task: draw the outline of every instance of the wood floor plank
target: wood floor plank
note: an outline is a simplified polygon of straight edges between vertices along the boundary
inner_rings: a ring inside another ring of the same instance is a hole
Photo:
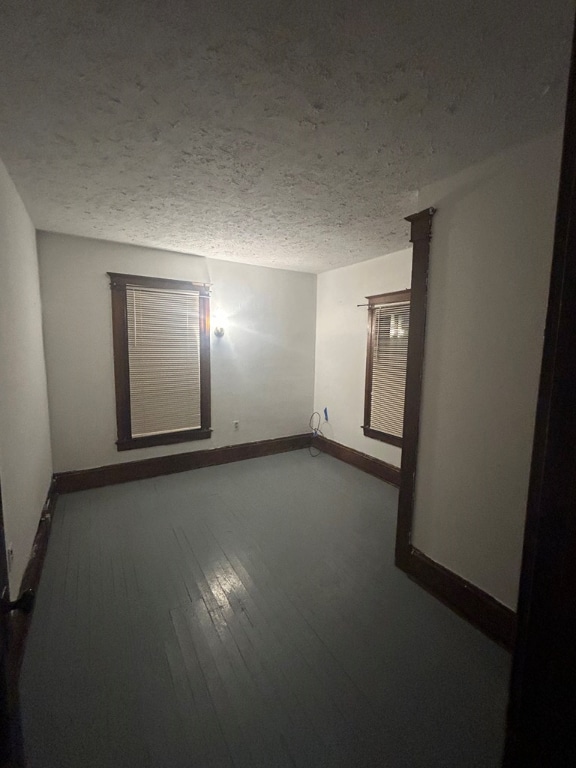
[[[335,664],[330,650],[323,646],[290,597],[271,583],[271,575],[266,564],[257,560],[257,555],[245,553],[242,561],[231,552],[229,556],[242,579],[249,584],[249,588],[254,598],[266,613],[269,624],[276,627],[279,635],[291,643],[296,652],[292,655],[293,673],[300,682],[301,695],[305,698],[305,706],[315,719],[315,723],[328,749],[344,764],[355,754],[360,737],[368,728],[373,736],[377,729],[384,729],[384,723],[376,723],[372,713],[342,669]],[[356,714],[353,720],[348,717],[351,710]]]
[[[258,709],[255,713],[262,734],[267,743],[269,752],[278,765],[290,766],[299,763],[303,751],[303,734],[294,724],[291,711],[284,704],[270,668],[265,666],[265,660],[260,648],[253,646],[257,637],[252,621],[245,625],[243,621],[245,608],[235,600],[233,590],[226,589],[219,563],[213,555],[207,559],[203,557],[208,541],[196,535],[193,544],[183,532],[191,557],[187,561],[192,564],[197,563],[200,570],[193,568],[193,577],[198,584],[205,584],[207,588],[205,597],[214,625],[222,627],[222,639],[241,676],[244,693],[250,691]],[[298,761],[288,745],[299,755]]]
[[[509,656],[407,579],[393,564],[397,490],[325,455],[313,460],[305,450],[69,495],[59,499],[23,668],[21,694],[29,768],[497,768],[502,741]]]
[[[257,681],[267,705],[274,714],[275,721],[278,725],[280,735],[292,746],[291,755],[296,765],[306,766],[318,762],[318,734],[313,728],[302,702],[293,691],[291,671],[284,666],[288,655],[279,652],[278,638],[273,637],[267,631],[268,625],[244,587],[241,581],[215,540],[216,549],[212,551],[212,556],[206,565],[202,565],[211,584],[217,583],[223,597],[229,604],[235,616],[230,624],[235,633],[237,643],[247,666]]]
[[[302,765],[323,765],[318,739],[323,740],[324,757],[327,765],[336,765],[343,757],[343,746],[334,736],[345,724],[344,719],[340,723],[339,728],[335,728],[334,718],[340,718],[340,713],[336,711],[317,673],[317,659],[311,663],[299,640],[293,641],[294,626],[300,618],[279,606],[280,613],[272,611],[257,593],[257,589],[242,566],[238,565],[232,576],[236,592],[242,594],[242,608],[250,612],[253,638],[257,632],[262,633],[261,652],[265,654],[267,649],[274,649],[276,653],[268,672],[277,681],[293,720],[297,723],[300,739],[298,759],[302,760]],[[245,586],[245,580],[254,593],[253,597]]]

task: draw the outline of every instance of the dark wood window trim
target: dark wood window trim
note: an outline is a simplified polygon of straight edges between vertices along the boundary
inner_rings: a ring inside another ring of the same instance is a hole
[[[374,331],[375,307],[391,303],[409,301],[411,297],[410,289],[365,297],[368,301],[368,325],[365,382],[364,415],[363,435],[398,447],[402,447],[403,438],[370,427],[371,415],[372,380],[372,361],[374,350]]]
[[[210,352],[210,319],[209,306],[210,286],[204,283],[113,273],[109,273],[112,303],[113,347],[115,379],[117,437],[116,445],[119,451],[207,439],[211,437]],[[168,290],[194,290],[200,293],[200,375],[201,397],[201,427],[197,429],[137,437],[133,437],[131,424],[127,310],[126,289],[128,285]]]
[[[411,293],[410,289],[405,289],[405,290],[376,295],[367,297],[370,306],[374,306],[398,302],[409,301],[411,297]]]

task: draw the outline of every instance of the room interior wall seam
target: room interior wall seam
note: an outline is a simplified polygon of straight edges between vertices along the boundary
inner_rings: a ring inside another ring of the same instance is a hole
[[[2,363],[0,370],[0,465],[6,545],[14,550],[9,559],[10,594],[13,598],[18,591],[23,573],[32,551],[34,538],[49,487],[53,471],[43,327],[35,227],[15,186],[0,160],[0,356]]]
[[[319,273],[317,282],[314,396],[314,409],[320,414],[322,421],[321,427],[324,437],[341,445],[397,467],[401,464],[401,449],[363,435],[367,324],[366,296],[406,289],[410,287],[411,261],[411,249],[408,242],[405,249],[352,265]],[[323,421],[325,407],[328,413],[328,421]]]

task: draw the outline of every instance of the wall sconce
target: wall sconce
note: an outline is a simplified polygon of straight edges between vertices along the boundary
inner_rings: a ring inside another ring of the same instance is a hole
[[[212,315],[212,319],[214,330],[214,335],[219,338],[223,337],[225,331],[224,327],[226,323],[226,315],[221,309],[217,307]]]

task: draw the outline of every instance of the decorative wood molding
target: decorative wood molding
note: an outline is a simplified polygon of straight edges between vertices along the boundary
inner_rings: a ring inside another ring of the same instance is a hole
[[[510,650],[513,646],[516,628],[515,613],[475,586],[429,558],[412,545],[412,533],[417,457],[419,437],[423,366],[424,360],[428,275],[432,219],[436,209],[430,208],[406,218],[411,224],[411,241],[413,245],[413,258],[411,292],[411,310],[402,452],[402,465],[395,553],[396,565],[412,579],[494,640]]]
[[[405,290],[371,296],[367,296],[369,309],[368,314],[367,342],[366,353],[364,401],[364,419],[362,428],[364,436],[401,448],[404,442],[402,437],[374,429],[370,425],[371,421],[372,401],[373,366],[375,339],[375,311],[378,306],[392,303],[409,302],[411,297],[410,288]]]
[[[402,448],[402,437],[398,437],[398,436],[372,429],[368,426],[364,425],[362,428],[364,436],[398,447]]]
[[[152,458],[131,462],[121,463],[83,470],[58,473],[55,476],[57,493],[67,493],[110,485],[128,482],[248,459],[261,457],[308,447],[311,443],[311,433],[292,436],[177,454]]]
[[[407,575],[419,585],[483,632],[489,637],[507,649],[512,650],[515,641],[517,617],[514,611],[496,600],[481,589],[432,560],[413,547],[405,561],[406,567],[402,568]]]
[[[400,485],[400,469],[388,463],[363,453],[321,436],[315,436],[312,441],[312,445],[323,452],[328,454],[384,481],[397,487]]]
[[[117,450],[122,451],[172,444],[178,444],[184,442],[190,442],[199,440],[210,439],[212,434],[212,429],[196,429],[194,430],[187,430],[171,433],[163,433],[155,435],[150,435],[142,437],[119,439],[116,442]]]
[[[410,330],[408,344],[402,454],[402,481],[400,487],[396,544],[396,565],[403,570],[408,570],[408,562],[411,552],[411,538],[420,419],[421,390],[423,369],[427,302],[428,271],[432,221],[435,209],[429,208],[406,218],[411,224],[411,235],[410,239],[413,244],[413,260],[412,265]]]
[[[477,587],[432,560],[412,547],[403,569],[409,577],[491,638],[509,650],[513,647],[516,628],[516,616],[514,612]],[[399,468],[321,436],[313,437],[312,445],[322,451],[353,466],[397,487],[400,486],[401,472]]]
[[[189,281],[181,280],[170,278],[161,278],[149,276],[135,275],[108,272],[110,279],[112,289],[117,289],[124,290],[129,285],[135,285],[157,289],[176,290],[198,290],[203,295],[209,296],[210,292],[211,284],[203,282]]]
[[[369,307],[394,303],[410,301],[410,289],[406,289],[404,290],[369,296],[367,296]]]
[[[52,519],[56,505],[57,499],[56,483],[53,477],[41,515],[28,562],[21,581],[20,595],[31,589],[35,595],[37,593],[51,529]],[[23,658],[26,640],[32,617],[33,609],[29,612],[14,611],[10,614],[9,625],[10,636],[7,660],[7,672],[11,681],[11,685],[17,686]]]
[[[130,275],[109,272],[111,295],[117,434],[117,451],[124,451],[147,447],[209,439],[213,433],[210,427],[211,415],[210,358],[210,312],[209,308],[210,286],[205,283]],[[127,303],[127,286],[132,286],[177,291],[191,291],[199,293],[200,305],[199,317],[200,331],[200,392],[201,428],[142,436],[133,436],[132,432]]]

